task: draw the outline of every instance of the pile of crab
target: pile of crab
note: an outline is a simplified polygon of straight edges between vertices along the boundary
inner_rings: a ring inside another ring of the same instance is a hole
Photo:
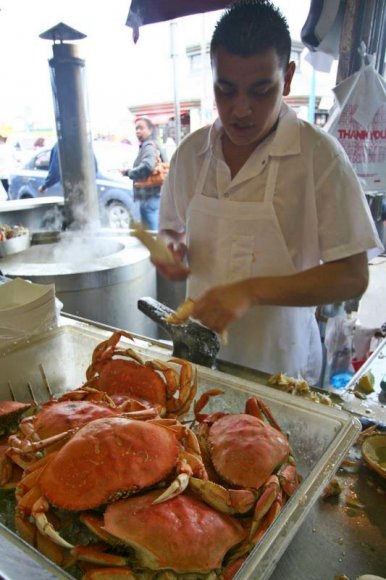
[[[128,333],[118,332],[95,348],[85,381],[81,387],[40,405],[19,403],[14,401],[0,402],[0,418],[4,434],[0,442],[0,487],[14,489],[16,497],[15,527],[24,539],[57,564],[72,571],[75,567],[84,579],[147,578],[232,578],[254,546],[259,542],[300,482],[287,438],[263,402],[253,397],[248,399],[244,412],[204,414],[203,410],[210,397],[222,394],[219,390],[208,391],[196,400],[197,388],[196,370],[186,361],[174,358],[166,363],[156,360],[143,360],[135,350],[119,347],[121,335],[131,338]],[[195,417],[188,421],[184,418],[191,409]]]

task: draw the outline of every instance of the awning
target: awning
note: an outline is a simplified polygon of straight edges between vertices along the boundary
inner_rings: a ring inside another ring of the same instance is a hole
[[[133,36],[134,42],[137,42],[139,35],[139,30],[140,26],[171,20],[181,17],[199,13],[203,13],[222,9],[231,4],[231,0],[132,0],[126,24],[133,29]]]
[[[174,103],[170,102],[166,102],[162,103],[157,103],[134,106],[129,107],[131,112],[135,117],[147,117],[156,125],[160,125],[167,124],[170,119],[174,118],[175,114],[175,110]],[[184,100],[180,102],[180,116],[188,115],[191,108],[200,108],[200,101],[195,99],[191,100]]]

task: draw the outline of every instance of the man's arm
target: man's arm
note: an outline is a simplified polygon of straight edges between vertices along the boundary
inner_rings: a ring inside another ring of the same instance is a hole
[[[314,306],[338,302],[358,297],[366,290],[368,282],[368,274],[367,253],[363,252],[340,260],[329,262],[289,276],[261,277],[248,279],[227,285],[218,286],[210,289],[195,300],[192,316],[217,332],[221,332],[232,322],[240,318],[254,305],[299,306]]]
[[[142,145],[141,156],[141,161],[138,165],[127,171],[128,177],[133,180],[145,179],[151,175],[155,168],[157,161],[157,151],[154,145],[150,142]]]
[[[43,192],[60,181],[60,174],[59,161],[58,150],[57,146],[54,146],[51,151],[49,163],[49,168],[47,176],[43,184],[37,189],[41,192]]]

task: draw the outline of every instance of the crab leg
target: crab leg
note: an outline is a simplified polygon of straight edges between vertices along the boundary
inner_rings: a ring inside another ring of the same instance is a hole
[[[206,406],[209,401],[211,397],[221,395],[219,394],[224,394],[224,391],[217,389],[211,389],[202,394],[200,398],[196,402],[194,406],[194,410],[195,420],[200,422],[204,421],[207,416],[206,414],[200,414],[200,411]]]
[[[267,419],[270,425],[282,433],[282,430],[279,425],[276,421],[271,412],[269,408],[262,400],[255,397],[250,397],[246,403],[246,413],[261,419],[264,417]]]
[[[298,487],[300,483],[299,478],[299,474],[297,473],[295,465],[289,463],[282,466],[277,473],[281,487],[288,496],[292,495]]]
[[[264,485],[262,492],[258,500],[255,505],[253,519],[250,532],[250,537],[253,537],[258,529],[261,522],[264,517],[269,511],[271,507],[281,492],[279,480],[276,475],[271,475],[268,479]]]
[[[9,436],[10,450],[11,452],[24,454],[28,453],[32,453],[40,450],[73,435],[76,431],[76,429],[70,429],[70,430],[63,432],[41,440],[32,442],[27,440],[22,440],[16,436]]]
[[[83,580],[110,580],[133,579],[138,578],[138,575],[134,575],[130,570],[126,568],[107,567],[105,568],[93,569],[89,569],[83,577]]]
[[[258,518],[253,520],[252,523],[248,540],[239,546],[232,555],[229,562],[229,566],[236,563],[241,557],[243,560],[253,547],[259,543],[271,525],[279,514],[282,508],[282,503],[283,499],[281,490],[280,490],[267,511],[264,507],[265,515],[260,519],[260,513]]]
[[[105,553],[109,546],[105,544],[95,544],[91,546],[77,546],[71,549],[71,555],[75,557],[78,560],[104,566],[123,567],[127,565],[127,559],[121,556]]]
[[[6,452],[8,449],[8,445],[0,445],[0,487],[2,488],[11,481],[13,472],[13,467],[11,462],[7,456]]]

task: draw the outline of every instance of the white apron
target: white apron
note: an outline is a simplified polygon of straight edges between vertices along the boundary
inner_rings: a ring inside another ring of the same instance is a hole
[[[238,202],[208,197],[202,194],[210,163],[210,155],[208,153],[200,170],[194,195],[187,210],[187,241],[189,249],[189,263],[192,273],[188,280],[187,295],[196,298],[211,286],[230,283],[247,278],[262,276],[290,275],[296,273],[273,207],[273,203],[279,159],[270,157],[267,184],[262,202]],[[248,310],[244,317],[230,325],[228,344],[221,347],[218,358],[269,373],[283,372],[295,377],[301,376],[313,385],[319,382],[322,363],[322,353],[319,329],[315,317],[315,307],[289,307],[256,305]]]

